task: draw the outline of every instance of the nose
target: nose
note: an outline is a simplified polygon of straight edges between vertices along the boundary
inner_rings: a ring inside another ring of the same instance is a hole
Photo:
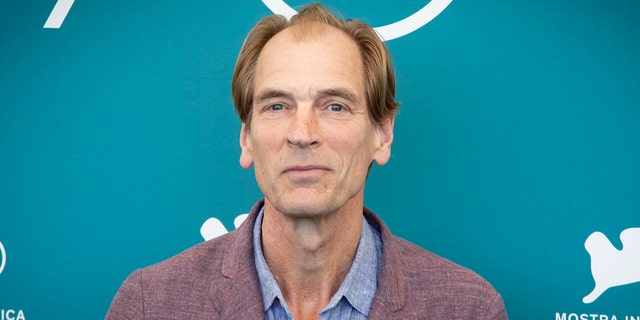
[[[320,141],[318,129],[318,120],[314,108],[305,106],[299,106],[296,110],[291,120],[290,129],[288,133],[287,140],[290,145],[297,148],[307,148],[319,145]]]

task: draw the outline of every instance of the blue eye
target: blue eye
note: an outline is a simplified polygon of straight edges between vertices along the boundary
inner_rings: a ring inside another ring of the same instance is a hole
[[[331,111],[338,112],[343,110],[343,106],[338,104],[332,104],[329,106],[329,110]]]
[[[284,109],[284,106],[281,104],[274,104],[269,107],[270,110],[275,111],[279,111]]]

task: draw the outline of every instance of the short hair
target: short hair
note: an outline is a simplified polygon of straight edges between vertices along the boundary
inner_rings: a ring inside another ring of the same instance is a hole
[[[248,34],[243,44],[237,60],[232,79],[232,96],[236,110],[242,122],[249,128],[252,115],[255,80],[255,71],[259,55],[269,40],[282,30],[294,26],[302,26],[303,32],[315,30],[318,24],[333,27],[344,32],[354,41],[359,49],[363,65],[363,72],[366,100],[369,117],[375,124],[379,124],[386,119],[396,115],[399,104],[395,99],[395,77],[389,51],[374,29],[366,23],[360,20],[342,20],[331,13],[319,4],[315,3],[305,7],[289,20],[280,15],[271,15],[259,21]]]

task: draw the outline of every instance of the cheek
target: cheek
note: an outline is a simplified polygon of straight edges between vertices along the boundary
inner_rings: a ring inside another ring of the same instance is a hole
[[[373,158],[375,150],[375,145],[372,137],[363,133],[351,134],[345,132],[334,139],[333,145],[337,153],[342,155],[344,161],[351,164],[348,166],[357,167],[368,167]]]
[[[349,131],[345,130],[345,134],[340,135],[342,141],[341,144],[363,155],[368,154],[372,154],[373,150],[375,149],[377,138],[378,133],[375,128],[363,124]]]
[[[252,139],[252,152],[254,159],[254,165],[262,170],[267,167],[273,165],[273,162],[276,162],[279,156],[279,151],[281,144],[280,140],[278,140],[278,136],[272,132],[266,131],[259,131]]]

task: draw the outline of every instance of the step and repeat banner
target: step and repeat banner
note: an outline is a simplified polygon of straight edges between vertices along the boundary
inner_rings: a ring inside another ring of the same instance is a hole
[[[448,1],[325,0],[321,3],[345,17],[364,19],[388,39],[397,74],[398,99],[402,104],[396,123],[392,157],[386,166],[372,168],[364,203],[383,217],[395,234],[480,273],[503,295],[510,318],[553,320],[640,320],[640,23],[640,3],[634,0]],[[260,196],[252,171],[239,167],[239,122],[230,99],[230,79],[238,51],[247,32],[261,18],[273,12],[289,14],[308,2],[303,0],[167,1],[0,0],[0,320],[31,319],[102,319],[121,282],[134,269],[150,265],[234,228]]]

